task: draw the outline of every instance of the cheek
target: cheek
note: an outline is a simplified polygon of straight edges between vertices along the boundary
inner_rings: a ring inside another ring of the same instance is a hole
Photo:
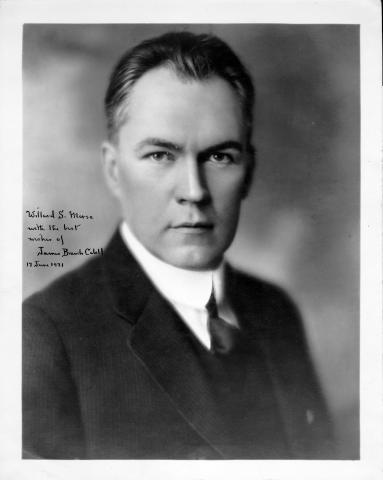
[[[215,209],[225,214],[237,212],[239,208],[243,197],[243,193],[245,176],[244,174],[239,174],[234,177],[224,179],[220,182],[212,182],[211,187],[211,192]]]
[[[120,190],[122,194],[126,199],[130,199],[133,201],[148,198],[148,192],[152,191],[154,186],[149,177],[133,167],[123,166],[120,171],[120,177],[119,182]]]
[[[147,175],[143,172],[128,171],[124,170],[120,178],[120,199],[126,215],[128,215],[131,221],[136,220],[141,222],[146,225],[159,219],[161,213],[165,210],[167,197],[163,182],[151,175]]]

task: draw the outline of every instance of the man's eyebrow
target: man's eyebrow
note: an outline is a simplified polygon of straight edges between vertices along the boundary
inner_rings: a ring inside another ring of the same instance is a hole
[[[174,143],[167,140],[156,137],[149,137],[139,142],[134,150],[138,151],[145,147],[149,146],[153,146],[166,149],[168,150],[179,151],[183,148],[179,145]]]
[[[203,151],[204,154],[220,150],[225,150],[232,149],[237,150],[241,153],[243,151],[243,147],[241,143],[237,141],[233,140],[230,140],[222,142],[210,146]]]

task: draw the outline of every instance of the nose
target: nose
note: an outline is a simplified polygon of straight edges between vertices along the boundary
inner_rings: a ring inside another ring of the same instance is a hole
[[[188,157],[179,162],[179,168],[177,177],[176,192],[176,198],[179,203],[194,203],[203,204],[208,202],[210,197],[203,169],[203,165],[196,158]]]

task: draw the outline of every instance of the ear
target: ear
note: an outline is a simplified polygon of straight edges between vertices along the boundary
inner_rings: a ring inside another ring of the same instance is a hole
[[[104,176],[109,189],[114,196],[119,197],[120,187],[120,176],[118,156],[118,147],[109,141],[105,141],[102,145],[102,160]]]
[[[242,193],[242,199],[246,198],[250,190],[253,180],[256,163],[256,151],[254,145],[249,145],[246,153],[247,157],[246,159],[247,165],[245,176]]]

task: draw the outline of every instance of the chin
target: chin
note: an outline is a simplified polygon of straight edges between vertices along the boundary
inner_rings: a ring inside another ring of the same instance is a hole
[[[192,249],[188,251],[179,252],[179,254],[173,256],[167,260],[167,262],[179,268],[198,271],[212,270],[218,267],[223,257],[223,253],[211,252],[199,249]]]

